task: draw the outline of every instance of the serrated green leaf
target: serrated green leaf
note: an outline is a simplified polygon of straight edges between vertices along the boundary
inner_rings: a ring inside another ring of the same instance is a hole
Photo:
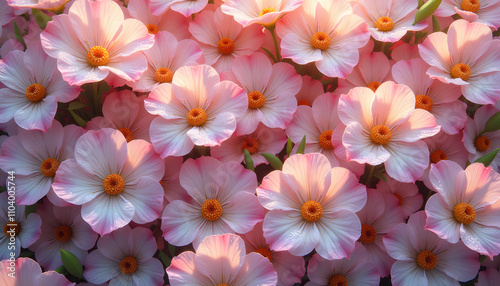
[[[76,110],[86,107],[86,105],[84,103],[80,102],[71,102],[68,107],[68,110]]]
[[[52,19],[52,18],[43,12],[41,10],[32,8],[32,13],[35,20],[39,27],[43,30],[44,30],[47,25],[48,22],[53,20]]]
[[[415,19],[413,25],[414,25],[424,20],[432,15],[436,10],[439,6],[441,4],[442,0],[429,0],[419,8],[415,16]]]
[[[253,159],[252,159],[250,154],[246,148],[244,150],[244,158],[246,166],[246,168],[252,171],[255,171],[254,166]]]
[[[272,53],[273,52],[271,52],[267,49],[263,47],[261,47],[274,62],[276,63],[277,61],[275,57]]]
[[[268,161],[273,168],[277,170],[281,170],[283,165],[282,161],[276,156],[270,153],[262,153],[261,155]]]
[[[165,267],[169,267],[171,263],[171,258],[168,257],[165,253],[166,252],[160,251],[159,250],[159,255],[160,259],[164,265]]]
[[[301,141],[301,143],[300,143],[296,152],[296,154],[304,154],[305,146],[306,139],[306,135],[305,134]]]
[[[500,129],[500,112],[497,112],[489,118],[485,125],[485,127],[483,133],[486,132],[490,132],[495,131]]]
[[[26,206],[25,209],[25,218],[27,218],[29,214],[34,213],[36,212],[37,208],[37,203],[34,203],[36,204]]]
[[[293,147],[293,146],[292,142],[290,138],[288,138],[286,147],[286,151],[287,157],[289,157],[292,151]]]
[[[82,279],[83,277],[83,268],[80,262],[76,256],[70,252],[62,249],[60,249],[60,253],[63,264],[67,271],[72,275],[78,278]]]
[[[439,23],[435,15],[432,15],[432,22],[433,28],[433,32],[440,32],[441,30]]]
[[[487,154],[482,156],[473,162],[476,163],[483,163],[485,167],[490,166],[488,165],[494,160],[500,149],[500,148],[498,148]]]
[[[14,22],[14,30],[17,41],[21,43],[23,45],[24,49],[25,51],[27,47],[22,35],[18,26],[16,22]]]

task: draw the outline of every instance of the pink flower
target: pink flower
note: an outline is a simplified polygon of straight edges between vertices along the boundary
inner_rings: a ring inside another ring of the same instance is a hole
[[[489,26],[494,30],[497,30],[500,26],[500,19],[498,16],[500,12],[500,1],[496,0],[443,0],[434,14],[443,17],[448,17],[457,14],[461,16],[464,19],[470,22],[477,22],[485,24]]]
[[[162,228],[165,240],[174,245],[181,246],[191,243],[196,248],[205,237],[216,234],[231,233],[245,233],[251,230],[257,222],[263,221],[264,211],[254,194],[257,187],[257,181],[255,173],[244,168],[238,163],[234,162],[222,163],[211,157],[202,157],[195,160],[189,159],[183,164],[179,176],[181,186],[186,190],[193,201],[189,203],[181,200],[176,200],[167,205],[162,215]]]
[[[65,4],[69,1],[67,0],[7,0],[6,2],[12,7],[19,9],[33,8],[61,12],[64,8]]]
[[[358,49],[366,45],[369,38],[369,32],[366,25],[360,17],[352,14],[352,9],[349,3],[343,0],[306,0],[300,8],[284,16],[277,26],[277,33],[282,39],[281,43],[282,57],[291,58],[295,63],[304,64],[315,62],[318,69],[326,76],[344,78],[351,72],[353,67],[358,63],[359,56]]]
[[[460,238],[467,247],[491,258],[500,253],[500,245],[497,240],[500,235],[500,225],[498,221],[500,214],[500,175],[490,167],[486,168],[480,163],[473,163],[464,170],[456,162],[444,160],[431,167],[430,179],[437,194],[430,197],[425,208],[427,219],[426,229],[436,233],[439,237],[453,243],[457,243]]]
[[[243,162],[244,158],[244,150],[246,149],[250,154],[255,166],[262,164],[268,164],[267,160],[260,154],[264,153],[277,154],[283,149],[287,141],[287,138],[284,131],[279,128],[269,128],[261,123],[253,133],[240,136],[233,136],[224,142],[219,146],[215,146],[210,149],[211,156],[223,162],[235,161],[238,162]]]
[[[99,131],[89,131],[80,137],[75,146],[75,159],[69,159],[61,163],[52,186],[57,195],[68,202],[77,205],[82,205],[81,213],[82,217],[92,228],[96,232],[102,236],[126,225],[131,221],[138,223],[147,223],[159,217],[163,204],[163,190],[159,182],[164,174],[164,165],[158,154],[154,150],[150,143],[139,139],[127,143],[121,132],[108,128],[104,128]]]
[[[355,14],[360,16],[364,20],[368,26],[372,37],[376,40],[384,42],[397,42],[409,31],[419,31],[427,27],[427,24],[422,22],[414,25],[413,24],[417,10],[418,2],[411,0],[396,0],[392,1],[380,0],[357,0],[353,8]]]
[[[195,18],[189,25],[189,30],[195,39],[198,41],[203,52],[206,64],[211,65],[219,72],[227,71],[231,70],[231,66],[234,59],[240,56],[253,54],[260,48],[264,41],[264,34],[261,27],[255,26],[244,28],[237,24],[231,16],[224,14],[219,7],[215,12],[206,10],[199,14]]]
[[[288,12],[295,10],[301,5],[304,0],[282,0],[270,1],[246,0],[226,0],[224,4],[222,4],[221,9],[225,14],[233,16],[236,22],[245,27],[255,23],[267,26],[273,26],[281,16]]]
[[[9,260],[4,260],[0,262],[0,284],[4,286],[33,285],[31,286],[52,286],[56,285],[61,286],[73,286],[77,283],[72,283],[65,278],[65,276],[54,271],[48,271],[43,273],[41,268],[36,261],[30,258],[26,258],[19,258],[13,262]],[[12,273],[12,269],[14,269],[14,277],[8,275]]]
[[[291,120],[293,115],[297,108],[297,102],[295,96],[301,88],[301,79],[291,64],[281,63],[272,64],[270,60],[266,56],[261,53],[255,53],[250,56],[243,56],[238,58],[233,62],[232,68],[233,73],[223,73],[223,78],[230,80],[238,84],[246,91],[248,100],[248,109],[239,119],[236,135],[242,135],[251,133],[255,131],[260,122],[271,128],[279,128],[284,129]]]
[[[252,253],[246,254],[244,241],[238,236],[233,234],[225,234],[223,235],[213,235],[204,239],[196,249],[196,254],[190,251],[186,251],[173,258],[171,264],[166,270],[169,277],[169,281],[172,286],[195,285],[230,285],[267,286],[276,285],[277,281],[277,277],[276,273],[268,259],[257,253]]]
[[[432,78],[436,78],[446,83],[450,83],[461,86],[462,94],[469,100],[475,103],[482,104],[495,104],[500,98],[500,87],[497,85],[500,80],[500,53],[497,52],[500,47],[500,40],[492,40],[492,30],[485,25],[480,23],[470,23],[464,20],[457,20],[452,23],[447,34],[441,32],[431,33],[419,47],[420,54],[423,60],[432,66],[427,70],[427,74]]]
[[[168,7],[169,8],[184,15],[186,18],[192,14],[197,13],[204,9],[207,4],[208,4],[208,0],[150,0],[149,8],[150,8],[154,15],[160,16],[167,11]]]
[[[236,129],[236,118],[246,111],[248,104],[247,96],[244,91],[232,82],[226,81],[221,82],[218,74],[212,67],[205,65],[180,67],[173,77],[172,84],[165,83],[157,86],[152,90],[145,102],[145,109],[152,114],[161,116],[154,119],[151,125],[150,134],[154,149],[164,158],[168,156],[182,156],[188,154],[195,145],[202,146],[214,146],[219,145],[230,137]]]
[[[30,130],[36,129],[46,132],[53,122],[57,107],[58,102],[68,102],[74,99],[79,95],[80,87],[72,87],[64,81],[56,67],[56,60],[51,58],[45,54],[38,40],[31,43],[25,53],[17,50],[11,52],[4,58],[0,62],[0,81],[7,87],[0,89],[0,122],[5,123],[13,118],[21,128]]]
[[[263,230],[266,240],[273,251],[288,251],[295,256],[303,256],[315,249],[317,253],[326,259],[337,259],[348,257],[354,248],[354,242],[359,238],[361,227],[359,220],[355,213],[361,209],[366,201],[366,188],[358,183],[358,179],[347,169],[339,167],[332,168],[327,158],[323,154],[314,153],[305,155],[297,154],[288,158],[283,165],[283,171],[273,171],[265,177],[257,192],[260,203],[269,211],[264,220]]]
[[[368,260],[366,250],[357,242],[349,258],[350,259],[345,258],[338,260],[327,260],[319,255],[318,254],[314,254],[309,262],[307,271],[310,281],[304,285],[308,286],[341,285],[361,285],[374,286],[379,285],[380,279],[374,264]]]
[[[91,82],[97,82],[106,78],[110,73],[127,81],[134,81],[138,80],[147,67],[147,61],[141,51],[151,48],[154,43],[154,37],[148,33],[147,29],[140,21],[133,19],[124,19],[123,13],[118,4],[111,0],[76,0],[69,10],[68,15],[62,14],[54,17],[54,20],[49,22],[41,35],[41,42],[46,53],[50,56],[58,59],[57,66],[66,81],[72,85],[79,85]]]
[[[380,180],[377,184],[376,189],[382,193],[386,193],[394,195],[398,200],[398,204],[401,208],[405,218],[408,218],[412,214],[419,210],[422,206],[423,202],[423,198],[419,191],[418,187],[413,183],[402,183],[397,181],[390,177],[387,177],[387,182]]]
[[[324,93],[323,85],[322,85],[321,81],[314,79],[308,75],[304,75],[302,78],[302,85],[300,90],[295,96],[297,100],[297,106],[304,105],[312,107],[312,104],[317,97]]]
[[[354,88],[346,95],[341,96],[338,109],[340,118],[346,126],[342,140],[347,152],[347,161],[353,160],[359,163],[367,163],[374,166],[384,163],[387,173],[396,180],[403,182],[413,182],[420,177],[429,163],[429,156],[427,147],[421,139],[434,135],[439,132],[440,127],[436,125],[434,117],[427,111],[420,109],[415,109],[415,95],[407,86],[388,81],[379,86],[375,93],[371,89],[363,87]]]
[[[429,78],[426,73],[429,67],[422,59],[414,59],[407,61],[400,61],[394,64],[392,71],[395,83],[407,85],[414,93],[416,97],[416,104],[415,108],[420,108],[428,111],[436,118],[436,124],[440,125],[442,130],[446,133],[451,135],[456,134],[463,128],[467,119],[466,109],[467,105],[463,102],[458,100],[461,95],[460,87],[453,85],[444,83],[440,81]]]
[[[394,43],[396,44],[390,49],[392,49],[391,56],[392,59],[397,62],[398,61],[404,60],[408,61],[412,59],[420,58],[419,49],[418,50],[418,45],[410,45],[407,43],[401,42]]]
[[[163,266],[161,262],[153,256],[157,250],[156,242],[151,230],[141,227],[137,227],[133,229],[127,226],[102,236],[97,243],[97,249],[90,253],[85,260],[85,267],[84,276],[87,281],[98,284],[103,283],[109,280],[110,285],[138,285],[159,286],[164,285],[163,277],[164,273]]]
[[[484,271],[479,272],[478,279],[476,286],[487,286],[494,285],[500,281],[500,272],[497,270],[492,268],[488,268]]]
[[[388,253],[392,257],[397,260],[393,265],[391,271],[391,275],[392,285],[396,286],[403,285],[456,285],[458,281],[468,281],[472,279],[476,276],[480,266],[477,253],[468,249],[464,244],[460,242],[453,244],[447,242],[441,239],[433,233],[424,229],[426,217],[424,210],[411,215],[407,224],[402,223],[396,226],[383,240]]]
[[[183,157],[168,157],[164,159],[165,167],[165,172],[163,178],[159,181],[164,191],[164,197],[166,201],[165,203],[171,202],[178,199],[182,200],[189,201],[189,196],[185,190],[181,187],[179,179],[179,175],[180,171],[183,161]]]
[[[1,1],[0,4],[0,37],[2,34],[2,26],[7,24],[16,16],[13,8],[9,7],[7,1]]]

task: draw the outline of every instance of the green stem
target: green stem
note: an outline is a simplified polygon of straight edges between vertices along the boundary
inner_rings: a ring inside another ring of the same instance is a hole
[[[280,62],[281,60],[281,56],[279,50],[279,48],[275,32],[275,25],[273,25],[269,27],[266,26],[266,27],[270,32],[273,38],[274,45],[276,54],[276,58],[277,62]]]

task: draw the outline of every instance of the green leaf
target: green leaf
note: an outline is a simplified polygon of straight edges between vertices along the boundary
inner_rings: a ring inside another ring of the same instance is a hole
[[[305,146],[306,139],[306,135],[305,134],[301,141],[300,145],[299,145],[297,150],[296,153],[297,154],[304,154]]]
[[[46,28],[48,22],[53,20],[52,19],[52,18],[43,12],[41,10],[32,8],[32,13],[35,20],[39,27],[43,30]]]
[[[286,147],[286,151],[287,157],[289,157],[292,151],[293,146],[292,142],[290,138],[289,137],[287,143]]]
[[[170,256],[170,257],[174,257],[175,255],[176,250],[175,252],[175,246],[174,246],[170,244],[168,244],[168,248]]]
[[[386,177],[385,173],[375,173],[373,176],[377,178],[386,182],[388,181],[387,177]]]
[[[36,212],[37,208],[37,203],[34,203],[36,204],[26,206],[25,209],[25,219],[27,218],[29,214],[34,213]]]
[[[436,15],[432,15],[432,22],[433,28],[433,32],[440,32],[441,30],[439,23],[436,17],[434,16]]]
[[[64,265],[61,266],[55,269],[56,272],[64,275],[68,273],[65,267],[64,266]]]
[[[68,107],[68,110],[77,110],[83,108],[87,107],[86,106],[84,103],[80,102],[71,102]]]
[[[169,267],[171,263],[171,259],[164,253],[166,252],[160,251],[159,250],[159,255],[160,259],[165,266],[165,267]]]
[[[476,163],[483,163],[486,168],[493,160],[494,160],[500,149],[500,148],[498,148],[487,154],[482,156],[473,162]]]
[[[60,253],[63,264],[67,271],[72,275],[78,278],[82,279],[83,277],[83,268],[80,262],[76,256],[70,252],[62,249],[60,249]]]
[[[281,170],[283,165],[282,161],[276,156],[270,153],[262,153],[261,155],[268,161],[273,168],[277,170]]]
[[[246,166],[246,168],[252,171],[255,171],[254,166],[253,159],[252,159],[250,154],[246,148],[244,150],[244,158]]]
[[[68,110],[70,111],[70,113],[75,120],[78,125],[82,127],[85,127],[86,125],[86,121],[83,119],[72,110]]]
[[[498,112],[496,113],[490,117],[486,123],[483,133],[495,131],[500,129],[500,112]]]
[[[419,9],[423,4],[424,6],[425,1],[423,0],[418,0],[418,4],[417,9]]]
[[[271,52],[267,49],[263,47],[261,47],[268,55],[276,64],[277,61],[275,57],[272,53],[273,52]]]
[[[441,4],[442,0],[429,0],[429,1],[422,5],[418,10],[415,16],[415,19],[413,25],[414,25],[424,20],[433,14],[439,6]]]
[[[16,38],[18,41],[19,42],[23,45],[25,51],[27,47],[22,35],[18,26],[16,22],[14,22],[14,29]]]

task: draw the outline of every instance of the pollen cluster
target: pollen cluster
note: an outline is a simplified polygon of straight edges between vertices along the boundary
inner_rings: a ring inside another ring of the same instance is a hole
[[[465,81],[471,76],[471,70],[469,66],[463,63],[460,63],[453,66],[450,73],[452,78],[460,78]]]
[[[207,119],[207,115],[205,111],[203,109],[199,108],[195,108],[191,110],[190,111],[187,115],[187,120],[190,125],[197,126],[203,125],[206,121]]]
[[[491,142],[489,138],[485,136],[480,136],[476,138],[475,142],[476,148],[480,151],[486,151],[491,146]]]
[[[270,250],[271,249],[266,248],[260,248],[254,251],[254,252],[258,253],[267,258],[270,262],[272,258],[272,254]]]
[[[90,65],[95,66],[99,66],[106,65],[109,61],[109,54],[107,50],[103,47],[99,46],[93,46],[95,47],[90,48],[87,55],[87,60]]]
[[[55,238],[59,241],[64,242],[68,241],[72,236],[72,232],[70,227],[66,226],[58,226],[55,231],[54,234]]]
[[[253,154],[257,152],[259,148],[259,142],[254,138],[249,137],[244,140],[242,144],[242,148],[243,152],[246,148],[250,154]]]
[[[374,227],[370,225],[362,225],[361,234],[359,240],[361,243],[368,244],[372,243],[376,240],[377,234],[377,233]]]
[[[461,5],[461,9],[465,11],[467,11],[475,13],[479,10],[481,5],[479,0],[463,0]]]
[[[425,250],[419,253],[416,259],[417,263],[421,268],[429,270],[435,268],[437,264],[437,258],[435,254],[430,251]]]
[[[124,189],[125,184],[124,180],[120,175],[116,174],[110,174],[104,179],[103,184],[104,189],[108,194],[112,195],[116,195],[121,193]]]
[[[476,214],[474,208],[470,205],[466,203],[458,203],[454,208],[454,209],[453,213],[456,220],[461,223],[468,224],[472,223],[475,219],[476,218]]]
[[[222,214],[222,207],[220,203],[215,199],[206,199],[201,208],[201,213],[204,218],[208,220],[212,221],[216,220],[220,218]]]
[[[253,92],[248,93],[248,102],[249,108],[258,108],[262,107],[265,103],[265,98],[263,94],[257,91],[253,91]]]
[[[134,257],[128,256],[124,258],[123,258],[120,263],[120,269],[122,273],[127,274],[132,274],[137,270],[138,266],[137,260]]]
[[[328,286],[347,286],[347,280],[344,276],[340,275],[334,275],[330,280]]]
[[[217,45],[217,47],[220,53],[224,55],[232,53],[234,49],[234,43],[231,39],[227,38],[223,38],[221,39],[220,39]]]
[[[311,44],[313,48],[324,50],[328,48],[330,45],[331,40],[328,34],[327,34],[323,32],[316,32],[311,38]]]
[[[445,152],[441,150],[436,150],[432,152],[430,156],[430,161],[435,164],[442,160],[447,160],[447,156]]]
[[[118,129],[124,136],[127,142],[129,142],[133,140],[134,138],[133,133],[129,128],[123,127]]]
[[[172,81],[173,77],[173,73],[170,69],[165,67],[161,67],[155,71],[154,78],[157,82],[162,83],[169,83]]]
[[[385,32],[390,31],[394,28],[394,24],[393,20],[389,17],[381,17],[376,21],[375,25],[378,30],[381,31]]]
[[[431,98],[425,95],[416,95],[415,109],[416,108],[418,108],[423,109],[429,111],[431,111],[433,106],[433,102]]]
[[[301,211],[302,217],[306,220],[310,222],[315,222],[319,220],[322,216],[323,211],[321,206],[318,202],[314,201],[308,201],[302,205]]]
[[[154,24],[149,24],[147,25],[146,25],[149,34],[157,34],[159,31],[158,27]]]
[[[391,137],[391,131],[387,126],[383,125],[377,125],[371,129],[370,136],[373,142],[379,144],[383,145],[388,143],[390,141]]]
[[[319,138],[319,143],[322,148],[327,149],[331,149],[333,148],[332,141],[331,142],[333,131],[331,130],[327,130],[322,132]]]
[[[52,158],[47,158],[42,162],[40,167],[42,174],[48,177],[52,177],[55,176],[56,173],[60,165],[60,164],[56,159]]]

